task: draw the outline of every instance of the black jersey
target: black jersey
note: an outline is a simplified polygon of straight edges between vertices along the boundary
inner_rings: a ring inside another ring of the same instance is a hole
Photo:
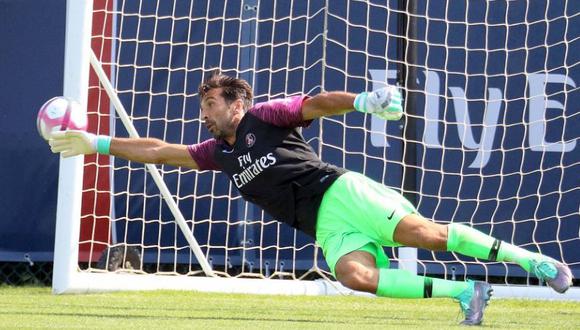
[[[223,141],[211,139],[189,147],[189,151],[201,170],[220,170],[226,173],[245,199],[261,207],[276,219],[284,222],[314,237],[317,214],[324,192],[345,170],[321,161],[309,144],[305,142],[299,128],[310,123],[302,120],[301,106],[305,97],[294,97],[275,101],[258,104],[248,111],[237,126],[235,143],[232,147]]]

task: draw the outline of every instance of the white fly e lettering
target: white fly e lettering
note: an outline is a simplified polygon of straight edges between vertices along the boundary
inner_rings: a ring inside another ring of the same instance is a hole
[[[503,91],[498,88],[489,87],[483,101],[485,102],[485,111],[482,123],[477,123],[470,116],[465,90],[461,87],[449,86],[450,97],[448,101],[449,107],[447,111],[453,110],[457,122],[453,124],[457,130],[456,134],[463,148],[477,151],[476,157],[469,163],[469,168],[482,169],[488,164],[497,135],[497,129],[501,124],[501,111],[505,111],[505,104]],[[557,84],[564,85],[560,90],[571,90],[576,88],[576,84],[572,78],[561,74],[545,73],[535,73],[526,76],[529,98],[526,116],[522,125],[526,125],[529,150],[533,152],[569,152],[575,149],[577,141],[547,141],[546,111],[556,109],[563,112],[565,109],[562,103],[547,96],[546,89],[547,84]],[[425,87],[425,108],[424,115],[425,125],[422,140],[427,148],[444,148],[440,135],[440,129],[444,125],[441,110],[441,99],[446,93],[441,90],[441,78],[437,72],[424,71]],[[389,147],[385,134],[386,126],[385,121],[377,117],[373,116],[371,124],[371,143],[378,147]],[[373,89],[381,88],[386,84],[375,82],[384,82],[396,78],[396,70],[370,70],[371,77],[374,82]],[[475,128],[478,126],[482,127],[478,139]],[[566,127],[562,127],[562,137]]]

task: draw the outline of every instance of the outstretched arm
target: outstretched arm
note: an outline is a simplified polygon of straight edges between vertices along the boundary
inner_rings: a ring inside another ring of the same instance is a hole
[[[401,95],[397,88],[393,86],[388,86],[372,92],[365,92],[358,94],[343,92],[325,92],[317,95],[304,101],[302,108],[303,120],[310,120],[326,116],[339,115],[355,110],[361,112],[374,114],[386,120],[396,120],[400,119],[403,113]]]
[[[112,138],[110,148],[110,154],[121,158],[143,163],[159,164],[163,164],[199,169],[196,163],[192,158],[188,150],[186,145],[176,144],[171,144],[158,139],[150,138]]]
[[[88,132],[70,130],[72,131],[55,132],[49,141],[51,148],[54,153],[61,153],[63,157],[69,157],[84,154],[93,154],[97,152],[104,154],[110,154],[124,159],[143,163],[158,164],[165,164],[186,167],[194,169],[198,169],[198,164],[192,159],[186,145],[172,144],[156,139],[150,138],[112,138],[105,136],[97,136]]]
[[[310,120],[322,117],[336,115],[340,115],[354,110],[353,106],[356,94],[344,92],[324,92],[305,100],[302,106],[302,114],[304,120]]]

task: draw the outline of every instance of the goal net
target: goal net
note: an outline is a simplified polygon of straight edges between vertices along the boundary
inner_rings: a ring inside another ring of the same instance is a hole
[[[173,143],[195,144],[211,137],[200,122],[197,87],[207,73],[218,67],[225,73],[246,79],[254,88],[255,102],[298,94],[312,95],[333,90],[360,92],[398,83],[404,91],[406,116],[399,122],[389,122],[359,113],[320,119],[302,132],[324,161],[364,174],[406,195],[424,216],[440,223],[462,222],[503,240],[565,261],[577,276],[580,269],[580,245],[578,124],[579,34],[579,7],[563,1],[529,3],[509,1],[433,1],[407,5],[407,1],[181,1],[95,0],[92,15],[92,59],[88,92],[89,131],[102,135],[154,137]],[[217,288],[227,290],[227,281],[251,278],[297,280],[303,286],[315,279],[332,279],[320,250],[308,236],[293,230],[244,200],[223,173],[162,166],[145,165],[107,156],[85,156],[78,248],[75,274],[91,278],[72,291],[99,290],[131,288],[146,277],[147,288],[187,288],[186,281],[218,278]],[[480,278],[496,283],[542,287],[540,283],[512,264],[480,261],[453,254],[385,248],[395,267],[406,267],[419,273],[451,279]],[[317,293],[340,292],[342,288],[327,281],[317,281]],[[124,282],[105,280],[110,275],[131,279]],[[302,294],[310,289],[291,289]]]

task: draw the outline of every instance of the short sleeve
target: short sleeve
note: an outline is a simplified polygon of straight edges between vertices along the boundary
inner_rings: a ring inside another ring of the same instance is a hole
[[[188,146],[188,150],[192,158],[197,164],[200,170],[211,170],[222,171],[221,167],[215,162],[214,157],[214,153],[217,142],[215,139],[209,139],[200,143]]]
[[[304,121],[302,113],[302,103],[309,97],[304,95],[300,95],[298,96],[294,96],[282,99],[276,99],[261,103],[256,104],[249,112],[264,121],[273,125],[281,127],[308,127],[313,120]]]

